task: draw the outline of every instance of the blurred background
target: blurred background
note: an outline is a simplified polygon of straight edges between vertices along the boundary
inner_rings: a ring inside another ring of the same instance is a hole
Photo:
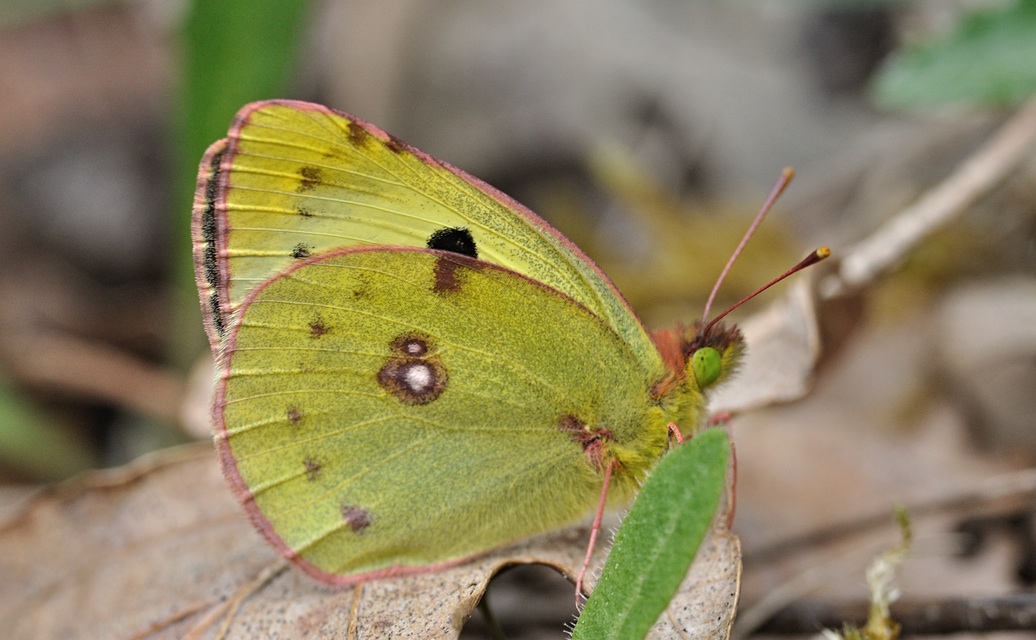
[[[119,465],[164,447],[208,437],[207,395],[213,379],[190,265],[190,210],[198,161],[206,146],[224,135],[236,109],[251,100],[283,96],[311,100],[349,112],[499,187],[559,227],[611,275],[650,329],[696,319],[717,273],[784,165],[795,166],[798,178],[728,280],[723,296],[736,300],[823,243],[838,251],[865,237],[969,157],[1036,87],[1036,3],[1029,1],[750,2],[585,0],[507,2],[466,0],[181,2],[158,0],[3,0],[0,11],[0,498],[89,469]],[[1036,441],[1036,149],[999,187],[905,260],[902,269],[867,292],[851,337],[827,357],[811,399],[743,416],[734,423],[740,467],[737,525],[747,553],[743,606],[750,606],[803,568],[823,565],[817,557],[771,552],[780,541],[885,512],[895,503],[937,501],[1033,463]],[[1031,494],[988,512],[946,513],[903,574],[905,592],[933,596],[1028,591],[1036,580]],[[514,627],[512,637],[560,637],[571,590],[557,577],[560,607]],[[836,568],[828,594],[864,598],[864,552],[854,566]],[[843,539],[823,551],[837,556],[856,543]],[[519,572],[517,582],[551,579]]]

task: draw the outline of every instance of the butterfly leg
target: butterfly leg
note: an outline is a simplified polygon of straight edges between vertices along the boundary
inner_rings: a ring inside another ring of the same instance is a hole
[[[681,431],[675,423],[671,422],[668,425],[668,430],[671,435],[677,440],[677,443],[682,445],[686,441]]]
[[[730,424],[733,414],[729,412],[721,412],[714,415],[710,416],[707,422],[708,427],[724,428],[728,433],[730,445],[730,469],[726,489],[726,493],[729,498],[729,504],[727,522],[728,529],[732,526],[736,508],[736,495],[737,461],[736,448]]]
[[[729,506],[727,520],[727,528],[732,528],[736,507],[736,496],[737,462],[736,447],[732,437],[729,438],[730,450],[730,461],[726,493],[729,498]],[[731,435],[728,428],[728,435]]]
[[[580,597],[583,596],[583,582],[591,560],[591,558],[601,526],[601,524],[607,500],[607,495],[613,470],[616,464],[615,460],[611,460],[605,469],[604,474],[601,494],[598,506],[592,526],[587,551],[582,566],[576,579],[575,589],[577,609],[581,609]]]
[[[710,416],[707,422],[707,427],[726,427],[731,419],[733,418],[733,414],[728,411],[723,411]]]

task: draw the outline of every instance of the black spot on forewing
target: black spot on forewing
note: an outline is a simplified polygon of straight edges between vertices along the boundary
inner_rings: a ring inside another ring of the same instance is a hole
[[[451,227],[437,230],[428,238],[426,245],[428,249],[447,251],[463,255],[472,258],[478,258],[477,247],[470,231],[462,227]]]
[[[340,508],[342,518],[353,532],[359,534],[371,524],[372,520],[369,512],[360,507],[343,503]]]
[[[297,214],[303,217],[312,217],[313,213],[310,209],[304,206],[296,204],[294,208]]]
[[[292,257],[295,259],[299,259],[311,257],[312,247],[304,243],[299,243],[293,248],[292,253]]]
[[[304,166],[298,170],[299,182],[296,188],[297,193],[304,193],[312,190],[323,181],[322,174],[318,168],[310,166]]]

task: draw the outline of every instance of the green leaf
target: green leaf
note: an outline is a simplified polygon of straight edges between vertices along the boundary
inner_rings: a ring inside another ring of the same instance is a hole
[[[696,435],[689,441],[669,452],[651,473],[617,533],[604,570],[573,631],[572,639],[642,639],[664,610],[683,580],[700,545],[711,525],[724,488],[730,449],[726,433],[720,429],[711,429]]]
[[[294,71],[310,3],[275,0],[194,0],[181,34],[183,75],[177,115],[176,210],[174,237],[180,243],[175,249],[180,301],[174,306],[182,317],[176,318],[175,352],[185,367],[191,363],[201,347],[200,319],[189,244],[191,208],[199,160],[208,145],[225,136],[234,115],[241,106],[253,100],[285,97]]]
[[[885,107],[914,107],[953,103],[1010,106],[1019,104],[1036,91],[1036,0],[1019,0],[1003,9],[972,13],[962,20],[955,31],[944,38],[924,43],[895,55],[878,75],[872,88],[875,99]]]

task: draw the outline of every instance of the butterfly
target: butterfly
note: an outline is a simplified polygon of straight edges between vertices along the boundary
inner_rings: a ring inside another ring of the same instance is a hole
[[[283,555],[318,580],[336,585],[443,568],[528,536],[577,523],[600,506],[625,504],[681,431],[692,433],[706,421],[706,394],[733,372],[746,346],[738,328],[714,322],[648,333],[614,284],[588,256],[540,217],[485,183],[356,118],[316,104],[278,99],[246,105],[236,116],[226,138],[211,145],[200,163],[192,229],[195,267],[205,326],[218,371],[213,412],[215,444],[225,477],[259,531]]]

